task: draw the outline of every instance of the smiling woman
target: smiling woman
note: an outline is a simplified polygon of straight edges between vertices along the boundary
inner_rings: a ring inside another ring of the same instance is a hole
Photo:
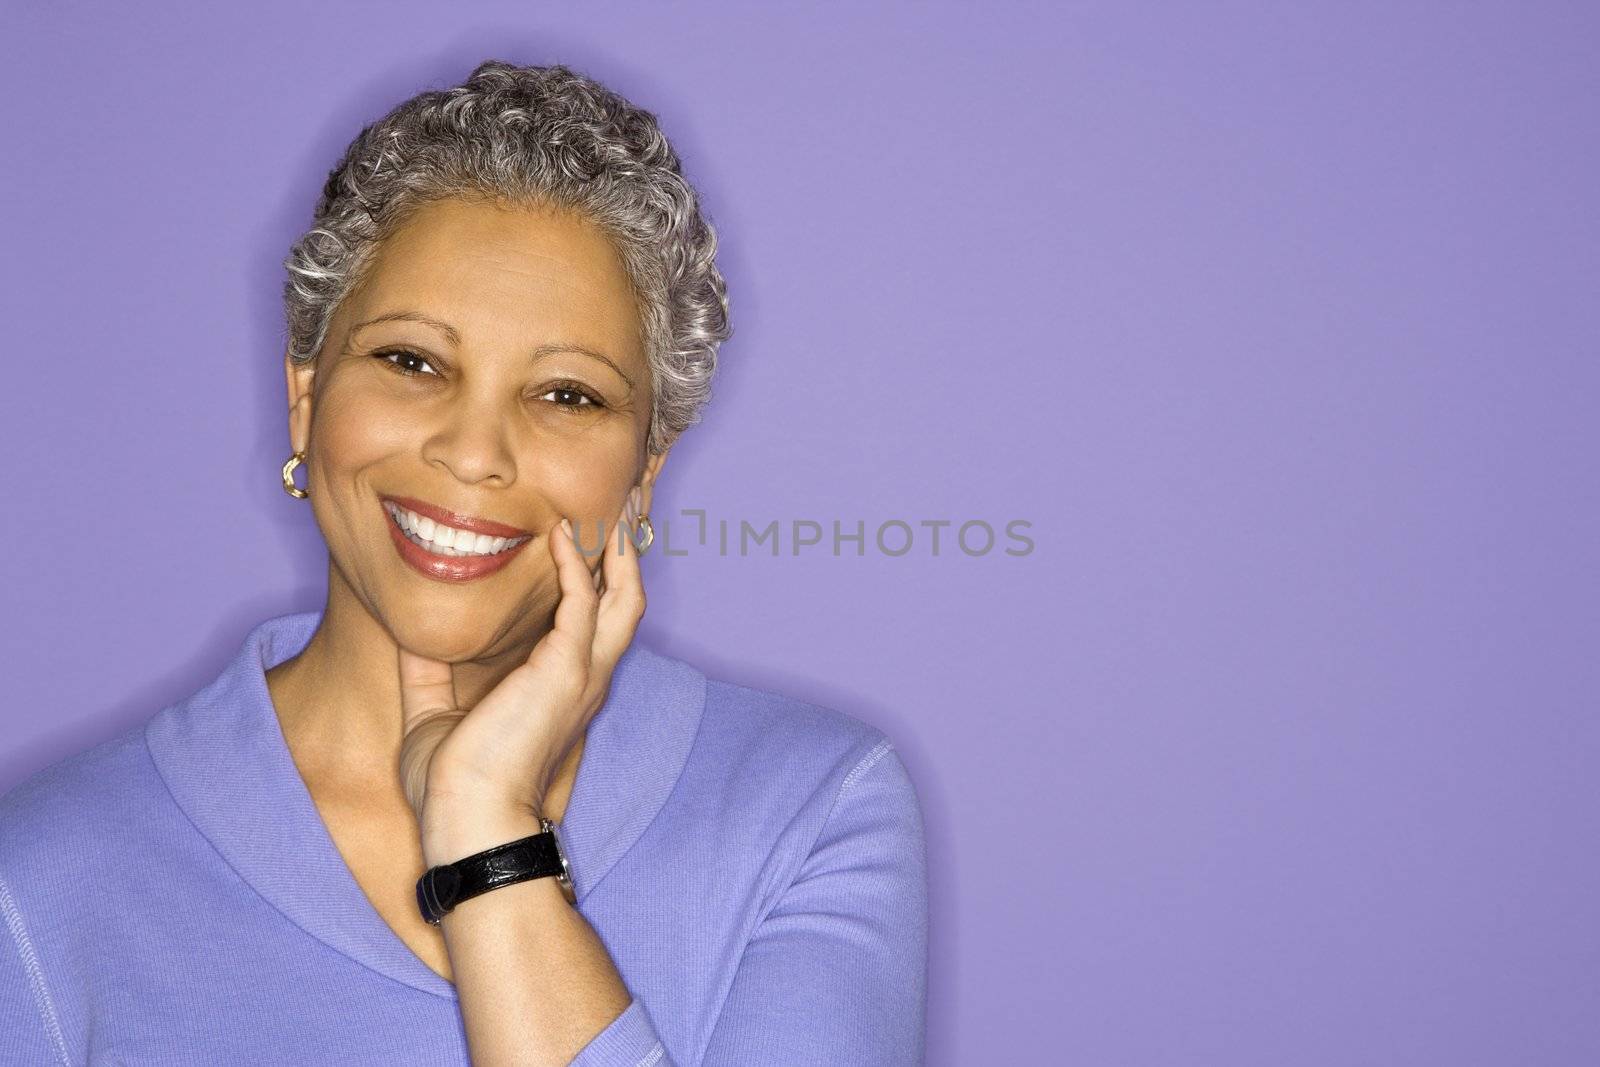
[[[550,550],[528,551],[567,515],[583,532],[613,521],[630,495],[643,515],[668,450],[649,451],[654,382],[632,285],[610,239],[576,210],[453,197],[416,206],[375,249],[329,321],[321,352],[312,360],[286,356],[291,441],[308,468],[305,488],[332,558],[328,609],[331,629],[345,618],[382,621],[394,643],[457,664],[456,687],[469,706],[539,639],[559,596]],[[437,527],[410,531],[445,551],[414,543],[384,502],[404,496],[411,513],[451,530],[531,539],[483,556],[473,537],[444,540]],[[269,679],[281,707],[293,703],[287,679],[327,659],[321,632],[306,652]],[[502,578],[464,588],[460,584],[504,569]]]
[[[313,1063],[910,1064],[922,1061],[927,939],[926,860],[918,796],[888,737],[848,714],[717,680],[633,640],[647,601],[638,558],[649,548],[651,496],[675,440],[700,418],[730,319],[714,234],[654,116],[572,69],[484,62],[458,87],[421,93],[362,130],[326,181],[311,224],[286,258],[288,494],[307,502],[328,549],[328,595],[322,609],[262,620],[215,682],[123,735],[35,774],[0,801],[0,1061],[13,1062]]]

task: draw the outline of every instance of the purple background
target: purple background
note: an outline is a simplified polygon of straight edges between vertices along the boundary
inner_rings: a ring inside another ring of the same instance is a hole
[[[668,464],[654,515],[704,507],[712,518],[867,523],[867,554],[648,556],[645,641],[719,676],[834,705],[881,726],[904,753],[925,805],[932,872],[931,1064],[1573,1064],[1600,1059],[1597,575],[1596,387],[1600,14],[1582,4],[867,5],[278,3],[243,16],[228,4],[11,3],[3,17],[7,599],[0,786],[141,721],[210,679],[260,618],[322,604],[325,558],[309,509],[277,485],[287,447],[279,268],[329,165],[362,124],[421,87],[456,83],[483,57],[578,66],[659,114],[722,234],[735,323],[714,403]],[[883,555],[870,531],[894,518],[1032,522],[1030,555],[913,552]]]

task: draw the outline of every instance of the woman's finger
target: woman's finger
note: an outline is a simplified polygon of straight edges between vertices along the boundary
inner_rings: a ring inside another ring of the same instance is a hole
[[[399,760],[399,776],[404,794],[420,821],[423,817],[429,776],[434,752],[466,714],[457,707],[453,684],[453,670],[450,664],[416,655],[400,647],[398,651],[403,721],[403,737]]]
[[[570,651],[575,654],[586,653],[592,644],[598,596],[586,559],[579,549],[571,526],[562,527],[552,530],[551,542],[560,584],[560,600],[556,609],[551,637],[557,637],[561,643],[570,645]],[[583,666],[588,667],[588,656],[583,654]]]
[[[450,664],[417,655],[402,647],[397,650],[404,727],[408,729],[434,712],[452,710],[457,707],[453,683],[453,670]]]
[[[630,513],[626,500],[622,512],[612,521],[605,540],[605,548],[601,558],[601,566],[596,569],[596,586],[601,598],[596,610],[604,605],[604,596],[609,586],[607,576],[610,572],[610,557],[621,551],[620,542],[627,539],[631,523],[628,517]]]
[[[605,589],[597,609],[596,631],[593,644],[597,661],[608,672],[616,663],[631,641],[645,609],[645,599],[637,549],[630,526],[626,526],[619,520],[612,538],[607,545],[602,567]]]

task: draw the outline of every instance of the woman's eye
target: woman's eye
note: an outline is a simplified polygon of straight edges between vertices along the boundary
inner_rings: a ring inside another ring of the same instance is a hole
[[[428,368],[428,373],[437,375],[437,371],[421,356],[413,351],[402,349],[394,349],[375,353],[374,357],[389,363],[397,369],[399,373],[412,376],[422,373],[413,365],[418,365]]]
[[[600,406],[598,400],[588,393],[574,386],[566,385],[558,385],[541,395],[539,399],[554,398],[552,402],[561,407],[574,408],[589,406]]]

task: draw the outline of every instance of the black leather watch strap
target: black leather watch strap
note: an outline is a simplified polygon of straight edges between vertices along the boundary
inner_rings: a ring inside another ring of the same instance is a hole
[[[494,889],[535,878],[555,876],[570,904],[573,899],[571,880],[554,826],[549,820],[543,820],[544,830],[536,834],[500,845],[453,862],[429,868],[419,880],[416,887],[419,910],[426,921],[436,925],[461,902]]]

